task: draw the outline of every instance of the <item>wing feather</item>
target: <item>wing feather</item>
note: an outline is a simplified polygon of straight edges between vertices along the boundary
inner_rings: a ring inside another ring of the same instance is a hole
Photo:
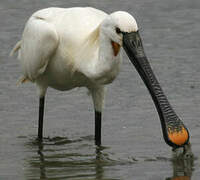
[[[25,27],[21,42],[20,56],[20,60],[22,68],[24,75],[24,77],[33,82],[37,79],[37,77],[44,73],[49,62],[56,50],[58,45],[59,39],[55,28],[54,25],[46,21],[43,17],[33,16],[28,20],[28,21]]]

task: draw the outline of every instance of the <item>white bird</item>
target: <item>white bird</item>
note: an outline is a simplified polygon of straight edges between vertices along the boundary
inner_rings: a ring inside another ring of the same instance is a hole
[[[95,141],[96,145],[101,145],[101,116],[104,99],[104,93],[105,85],[110,83],[115,79],[119,72],[120,65],[122,61],[122,48],[123,46],[130,59],[140,74],[151,94],[158,110],[160,116],[164,137],[167,143],[174,147],[181,146],[188,143],[189,135],[187,130],[183,124],[172,110],[157,81],[150,67],[144,52],[136,21],[133,16],[126,12],[120,11],[115,12],[108,15],[103,11],[88,7],[84,8],[75,7],[77,8],[49,8],[40,10],[36,12],[31,16],[26,24],[21,40],[15,46],[11,53],[18,51],[18,58],[20,62],[23,74],[21,81],[22,83],[28,81],[35,83],[37,87],[40,100],[39,113],[38,140],[43,138],[43,116],[46,91],[48,87],[63,91],[72,89],[78,87],[86,87],[91,93],[94,105],[95,115]],[[177,131],[176,135],[182,135],[179,139],[169,136],[169,133],[173,131],[177,126],[177,122],[181,122],[178,126],[181,131]],[[172,128],[171,124],[175,124],[176,126]],[[168,114],[172,117],[169,121]]]

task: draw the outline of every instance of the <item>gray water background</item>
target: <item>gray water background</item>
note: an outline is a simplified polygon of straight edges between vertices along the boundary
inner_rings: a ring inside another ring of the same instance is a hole
[[[200,180],[200,172],[200,92],[200,0],[121,0],[82,0],[77,1],[67,0],[0,0],[0,7],[0,138],[0,180],[46,179],[95,180],[167,180],[171,179],[190,180]],[[136,71],[125,55],[120,74],[116,80],[108,87],[103,117],[103,124],[102,135],[103,147],[99,149],[95,147],[93,139],[94,123],[92,102],[85,89],[81,89],[65,92],[60,92],[49,88],[48,91],[45,111],[44,130],[45,139],[42,144],[36,142],[38,110],[38,99],[34,85],[29,83],[21,86],[15,85],[20,75],[20,69],[16,58],[8,56],[11,49],[20,38],[25,23],[31,14],[37,10],[52,6],[66,7],[79,6],[92,6],[110,13],[119,10],[124,10],[129,12],[137,19],[145,50],[153,69],[172,105],[190,131],[192,148],[195,158],[190,162],[173,160],[171,153],[171,148],[164,143],[158,116],[153,103],[147,90]]]

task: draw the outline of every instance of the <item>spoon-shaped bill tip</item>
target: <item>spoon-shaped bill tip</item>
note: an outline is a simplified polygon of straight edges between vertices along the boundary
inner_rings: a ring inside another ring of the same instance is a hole
[[[177,146],[182,146],[188,142],[189,140],[189,134],[187,129],[183,126],[181,126],[179,130],[174,130],[168,129],[168,137],[171,142]]]

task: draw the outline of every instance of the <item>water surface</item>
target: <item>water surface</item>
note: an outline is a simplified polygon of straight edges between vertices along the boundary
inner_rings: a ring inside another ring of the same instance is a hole
[[[184,180],[199,180],[200,174],[200,163],[199,159],[200,149],[200,94],[200,85],[199,81],[200,73],[200,50],[200,0],[167,0],[163,1],[157,0],[143,0],[137,1],[127,0],[123,1],[89,0],[76,1],[52,0],[47,1],[33,0],[26,1],[0,0],[0,7],[0,88],[0,180],[47,179],[94,180],[173,180],[177,179]],[[176,160],[172,158],[171,149],[163,142],[159,119],[152,101],[142,81],[136,71],[125,56],[120,75],[114,83],[108,86],[106,102],[103,117],[103,127],[102,136],[103,146],[99,149],[94,145],[93,136],[94,126],[92,102],[85,89],[80,89],[68,92],[60,92],[50,89],[48,90],[45,113],[44,132],[45,140],[41,143],[37,142],[36,137],[37,131],[38,99],[34,85],[28,83],[22,86],[15,85],[20,75],[20,70],[17,59],[8,57],[10,51],[16,42],[20,39],[25,23],[31,14],[37,10],[52,6],[68,7],[77,6],[92,6],[110,13],[117,10],[125,10],[134,15],[138,22],[146,53],[155,72],[166,94],[177,113],[181,117],[191,133],[191,139],[192,149],[195,156],[194,161]]]

